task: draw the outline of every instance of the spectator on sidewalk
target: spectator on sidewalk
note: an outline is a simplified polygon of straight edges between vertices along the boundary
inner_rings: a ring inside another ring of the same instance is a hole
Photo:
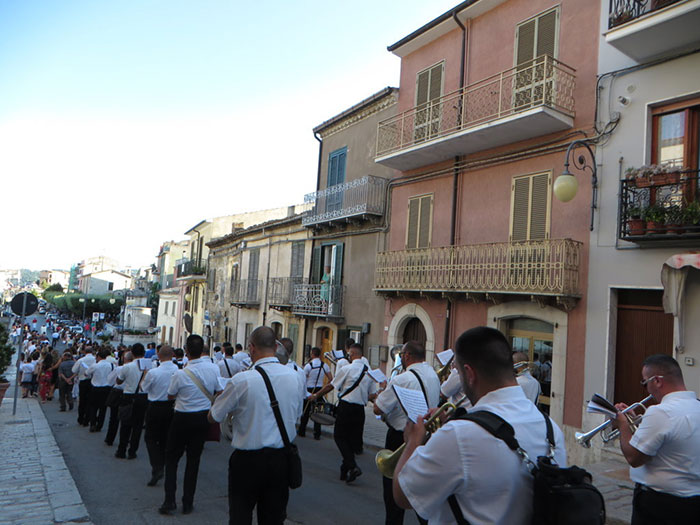
[[[27,357],[24,363],[21,364],[19,369],[21,377],[22,398],[26,398],[30,395],[31,391],[32,383],[32,378],[34,370],[34,366],[32,363],[31,357]]]
[[[68,404],[70,410],[72,410],[74,405],[72,393],[74,378],[77,376],[71,371],[75,363],[73,356],[70,350],[66,350],[63,355],[60,363],[58,367],[58,381],[59,395],[60,411],[66,411],[66,404]]]

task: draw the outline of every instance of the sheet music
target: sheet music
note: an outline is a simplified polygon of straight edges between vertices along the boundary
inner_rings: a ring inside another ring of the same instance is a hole
[[[333,350],[333,355],[337,360],[345,358],[343,350]]]
[[[380,383],[381,383],[387,380],[387,378],[383,372],[379,369],[374,369],[376,370],[369,370],[368,374],[375,382]]]
[[[452,349],[447,349],[447,350],[437,353],[436,356],[443,367],[444,366],[450,361],[450,360],[454,355],[454,353]]]
[[[415,423],[425,415],[429,410],[424,397],[422,391],[409,389],[393,385],[392,387],[402,408],[410,420]]]
[[[604,415],[610,418],[615,418],[617,415],[617,410],[614,405],[602,396],[598,394],[594,394],[589,402],[587,406],[587,413],[595,413]]]

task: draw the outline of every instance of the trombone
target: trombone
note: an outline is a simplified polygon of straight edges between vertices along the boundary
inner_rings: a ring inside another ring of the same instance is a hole
[[[596,427],[585,433],[577,432],[575,435],[575,441],[585,448],[590,448],[590,442],[593,436],[600,432],[602,441],[607,443],[619,437],[620,433],[619,428],[609,432],[606,430],[612,425],[613,419],[608,419]],[[632,431],[635,432],[640,423],[644,413],[647,409],[646,404],[652,400],[654,396],[650,395],[640,401],[629,406],[620,413],[625,414]],[[636,409],[641,409],[643,414],[634,416],[629,413]]]
[[[325,351],[323,355],[326,360],[334,364],[335,365],[337,365],[337,360],[331,351]]]

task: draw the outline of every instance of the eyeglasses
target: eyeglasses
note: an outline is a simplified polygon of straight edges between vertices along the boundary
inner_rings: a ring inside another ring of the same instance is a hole
[[[640,380],[640,384],[643,386],[646,386],[649,382],[655,379],[660,379],[664,377],[663,375],[654,375],[650,377],[641,381]]]

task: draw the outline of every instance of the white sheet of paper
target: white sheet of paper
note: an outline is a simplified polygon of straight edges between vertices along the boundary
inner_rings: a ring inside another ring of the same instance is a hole
[[[333,355],[337,360],[345,358],[344,353],[342,350],[333,350]]]
[[[437,354],[436,355],[442,366],[445,366],[450,360],[454,355],[454,353],[452,349],[448,349]]]
[[[422,391],[409,389],[393,385],[392,387],[402,408],[410,420],[415,423],[426,414],[427,414],[429,410],[424,397]]]
[[[387,380],[387,379],[384,373],[379,369],[374,369],[376,370],[371,370],[367,373],[372,379],[378,383],[381,383]]]

